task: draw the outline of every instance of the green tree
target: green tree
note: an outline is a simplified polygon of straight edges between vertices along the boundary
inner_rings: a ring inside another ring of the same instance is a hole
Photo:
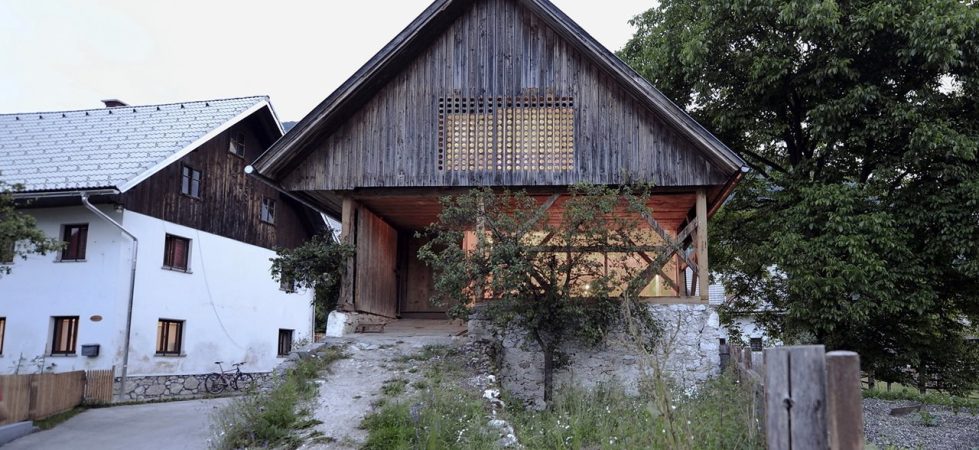
[[[553,393],[553,373],[559,362],[561,345],[570,340],[593,344],[601,342],[620,314],[620,301],[635,303],[639,293],[656,274],[645,270],[638,253],[651,242],[637,222],[641,214],[648,213],[645,188],[575,186],[562,203],[559,220],[550,220],[542,205],[524,193],[484,189],[442,199],[442,210],[438,220],[428,231],[429,241],[419,251],[419,258],[434,268],[435,276],[434,301],[452,306],[451,313],[458,317],[468,317],[474,300],[480,299],[481,312],[500,328],[520,333],[538,345],[543,355],[544,402],[550,404]],[[639,306],[630,308],[641,319],[638,323],[650,337],[654,337],[655,323]],[[467,234],[471,242],[464,246]]]
[[[271,274],[275,281],[293,284],[296,288],[314,289],[314,303],[316,307],[316,326],[325,324],[326,315],[337,307],[339,296],[341,276],[345,272],[347,259],[353,255],[354,249],[349,245],[339,243],[330,232],[313,236],[309,241],[293,249],[278,249],[276,257],[272,258]]]
[[[37,226],[36,218],[17,210],[13,194],[23,188],[18,185],[9,185],[0,180],[0,277],[10,273],[12,268],[9,263],[18,258],[25,259],[30,254],[36,253],[43,255],[49,252],[59,250],[62,246],[62,242],[47,238]]]
[[[979,9],[974,1],[934,0],[875,1],[665,0],[632,20],[638,31],[619,55],[749,161],[754,169],[714,221],[711,260],[730,290],[742,300],[730,313],[739,313],[767,301],[775,308],[763,317],[779,335],[797,341],[815,341],[860,352],[867,371],[897,381],[906,381],[908,364],[924,377],[940,376],[950,389],[963,388],[977,376],[977,349],[962,342],[979,320],[979,64]]]

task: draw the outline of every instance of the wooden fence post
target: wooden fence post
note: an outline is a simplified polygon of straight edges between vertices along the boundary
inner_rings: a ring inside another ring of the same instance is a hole
[[[829,436],[832,449],[838,450],[864,449],[864,432],[859,355],[855,352],[843,351],[827,352],[826,358],[827,374],[827,411],[829,419]]]
[[[766,430],[768,449],[773,450],[791,449],[796,450],[824,450],[828,448],[828,440],[826,410],[826,367],[825,348],[821,345],[770,348],[765,350]]]

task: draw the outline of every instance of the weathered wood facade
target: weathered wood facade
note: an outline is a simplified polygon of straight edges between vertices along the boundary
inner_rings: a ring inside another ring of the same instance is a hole
[[[656,185],[649,226],[669,247],[671,297],[659,301],[686,302],[706,299],[707,216],[720,205],[745,169],[743,161],[546,0],[438,0],[365,66],[255,162],[255,170],[287,189],[308,196],[343,220],[345,238],[359,250],[344,289],[344,307],[386,316],[433,312],[424,298],[430,290],[431,274],[417,264],[417,244],[409,236],[438,218],[438,197],[477,186],[514,187],[527,190],[543,201],[579,182],[613,185],[641,181]],[[697,288],[688,289],[681,280],[686,267],[697,267]],[[551,206],[558,211],[562,200]]]
[[[207,232],[265,248],[292,248],[307,240],[317,227],[307,210],[266,184],[245,174],[244,168],[274,142],[281,134],[270,119],[263,118],[257,113],[219,134],[188,154],[148,178],[123,194],[120,199],[126,209]],[[182,169],[185,165],[202,173],[199,199],[181,193]],[[261,221],[260,208],[264,198],[275,200],[274,223]],[[237,155],[229,150],[232,137],[244,136],[244,155]]]

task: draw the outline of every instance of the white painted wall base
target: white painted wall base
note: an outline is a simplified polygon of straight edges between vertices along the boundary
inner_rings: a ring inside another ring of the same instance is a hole
[[[357,326],[363,324],[383,324],[393,321],[390,319],[378,316],[353,312],[333,311],[328,316],[326,331],[326,336],[331,337],[341,337],[354,333]]]

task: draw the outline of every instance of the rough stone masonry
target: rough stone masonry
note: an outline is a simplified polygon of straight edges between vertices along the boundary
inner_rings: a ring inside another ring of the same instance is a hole
[[[719,337],[719,319],[714,307],[707,305],[655,305],[648,305],[649,311],[660,323],[662,335],[657,341],[657,348],[653,355],[666,375],[681,388],[692,389],[720,372]],[[567,356],[567,364],[555,371],[554,378],[555,386],[570,385],[591,388],[603,382],[616,381],[623,384],[627,392],[636,393],[638,384],[644,373],[649,373],[634,342],[622,329],[611,334],[604,343],[594,346],[571,342],[561,347],[560,352]],[[536,342],[527,339],[522,333],[512,330],[502,332],[494,328],[488,321],[477,317],[469,321],[470,339],[495,341],[500,347],[500,373],[502,385],[508,392],[532,406],[543,407],[543,355]]]

